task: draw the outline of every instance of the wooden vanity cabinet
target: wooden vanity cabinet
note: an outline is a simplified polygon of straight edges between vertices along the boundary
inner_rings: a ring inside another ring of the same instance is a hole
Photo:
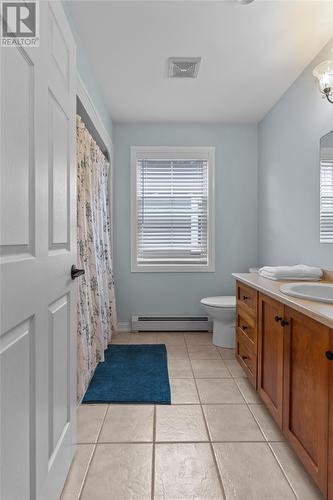
[[[329,411],[328,426],[328,444],[327,442],[328,450],[328,488],[327,486],[328,495],[327,496],[328,500],[333,500],[333,364],[331,361],[329,371],[329,406],[328,413]],[[330,351],[333,352],[333,341],[331,338],[331,346]],[[331,336],[333,335],[333,331],[331,329]]]
[[[284,387],[283,410],[283,431],[286,437],[323,493],[327,495],[328,463],[329,401],[329,379],[332,362],[327,359],[326,353],[330,351],[332,331],[327,327],[288,307],[285,307],[284,316],[287,323],[284,328]]]
[[[289,442],[327,500],[333,500],[333,329],[326,326],[266,295],[244,284],[237,282],[237,308],[236,357]]]
[[[258,306],[259,318],[258,324],[259,328],[258,349],[258,391],[261,397],[266,404],[277,423],[282,427],[283,407],[283,365],[284,343],[284,329],[281,323],[284,317],[284,306],[279,302],[263,294],[259,293],[259,308]]]

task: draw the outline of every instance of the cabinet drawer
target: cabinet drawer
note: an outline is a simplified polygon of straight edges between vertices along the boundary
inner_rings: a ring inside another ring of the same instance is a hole
[[[249,314],[256,317],[257,309],[257,291],[240,282],[237,282],[237,288],[236,292],[237,300],[237,306],[244,309]]]
[[[256,387],[257,371],[257,358],[255,353],[253,349],[253,345],[248,338],[242,331],[240,328],[237,328],[236,337],[236,358],[248,376],[248,377],[252,384]]]
[[[238,308],[237,313],[237,328],[239,328],[245,336],[249,339],[252,344],[256,344],[257,338],[257,333],[256,324],[254,320],[240,309],[241,308]]]

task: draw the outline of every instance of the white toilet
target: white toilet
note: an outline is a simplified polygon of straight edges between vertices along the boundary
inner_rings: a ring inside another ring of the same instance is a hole
[[[220,347],[229,348],[235,348],[235,331],[236,309],[236,296],[216,296],[214,297],[209,297],[201,299],[201,303],[209,316],[213,319],[213,344]]]

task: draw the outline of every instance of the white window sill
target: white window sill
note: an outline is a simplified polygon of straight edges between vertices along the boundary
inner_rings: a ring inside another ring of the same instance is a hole
[[[212,264],[207,266],[190,266],[192,265],[184,266],[180,266],[182,265],[177,266],[173,265],[167,266],[143,265],[135,265],[135,264],[131,266],[131,272],[134,273],[138,272],[151,273],[159,273],[163,272],[170,273],[170,272],[175,273],[188,273],[186,272],[194,273],[211,272],[209,273],[215,272],[215,265]]]

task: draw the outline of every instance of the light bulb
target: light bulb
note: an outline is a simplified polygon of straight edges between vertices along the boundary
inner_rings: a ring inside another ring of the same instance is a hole
[[[319,85],[320,91],[327,96],[333,95],[333,60],[324,61],[314,68],[313,72],[313,76],[317,78]]]

